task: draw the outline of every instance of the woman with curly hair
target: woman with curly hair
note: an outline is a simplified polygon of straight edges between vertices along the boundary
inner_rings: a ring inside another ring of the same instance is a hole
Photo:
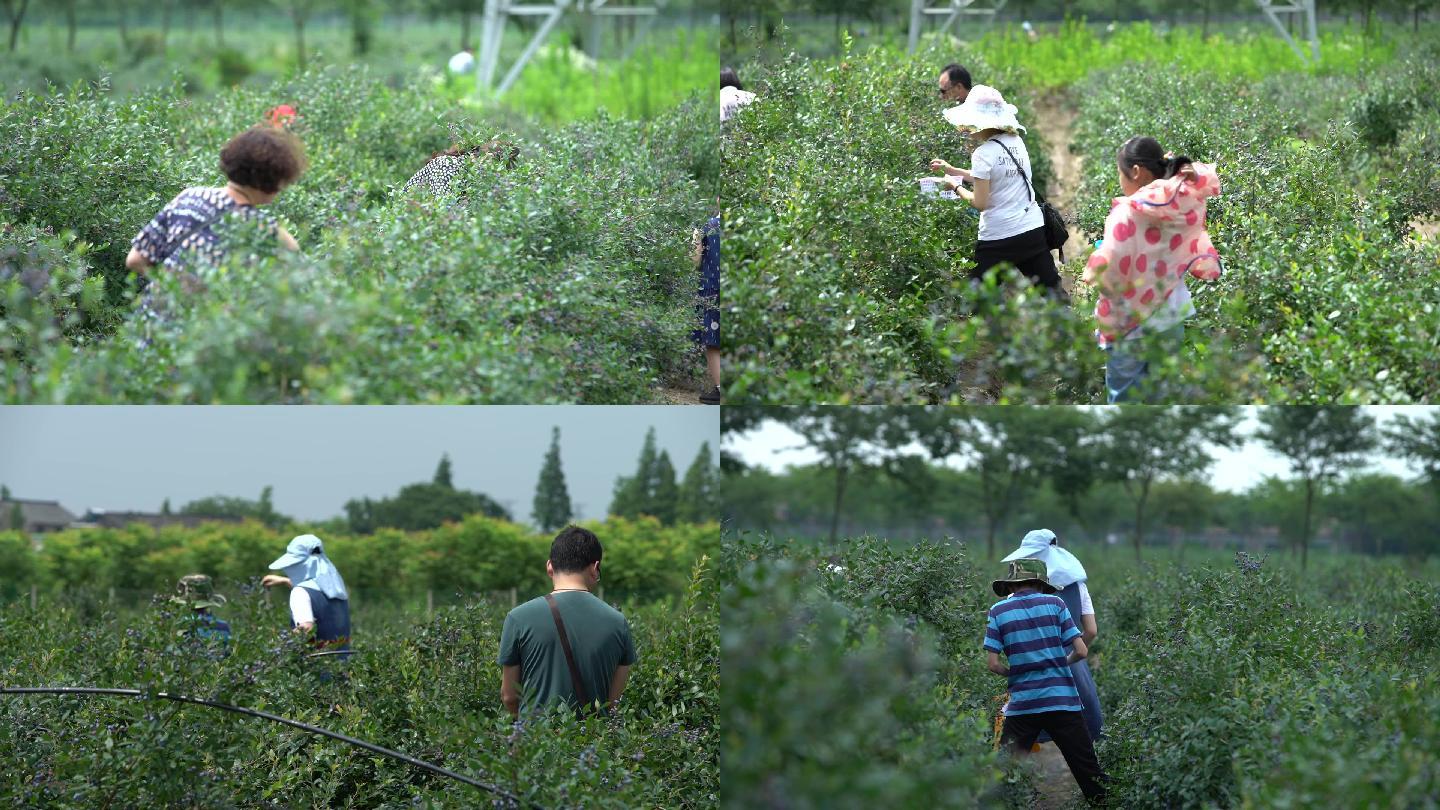
[[[258,208],[272,202],[282,190],[296,181],[307,167],[303,146],[294,135],[268,125],[259,125],[245,131],[230,140],[220,152],[220,167],[228,182],[220,187],[197,186],[184,189],[161,210],[134,238],[125,264],[128,269],[143,275],[157,265],[170,270],[181,270],[196,259],[214,264],[224,259],[224,249],[214,227],[229,216],[258,221],[287,249],[298,250],[298,244],[285,228]]]

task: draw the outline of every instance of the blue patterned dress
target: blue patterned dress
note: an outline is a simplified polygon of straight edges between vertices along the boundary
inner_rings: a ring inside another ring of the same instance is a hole
[[[700,328],[692,332],[692,339],[704,347],[720,347],[719,303],[720,283],[720,242],[721,220],[717,214],[706,223],[702,236],[702,248],[700,266],[700,281],[695,309],[700,322]]]
[[[273,226],[273,220],[255,207],[236,202],[224,188],[192,187],[182,191],[149,222],[132,241],[132,246],[153,265],[173,270],[183,269],[186,262],[197,258],[213,263],[223,260],[224,253],[214,226],[224,217],[234,214],[246,219],[254,219]]]

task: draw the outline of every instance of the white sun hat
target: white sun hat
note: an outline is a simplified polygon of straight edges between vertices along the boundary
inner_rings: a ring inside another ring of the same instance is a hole
[[[1086,571],[1077,558],[1067,550],[1060,548],[1055,533],[1047,529],[1039,529],[1027,533],[1016,551],[1003,558],[1002,563],[1023,558],[1030,558],[1044,561],[1047,567],[1049,580],[1057,589],[1062,589],[1074,582],[1085,582],[1088,578]]]
[[[312,534],[296,536],[287,546],[285,554],[273,561],[268,567],[273,570],[281,570],[292,580],[292,587],[305,587],[322,593],[330,599],[349,599],[343,579],[331,560],[325,555],[321,539]]]
[[[968,93],[964,102],[957,106],[945,109],[942,114],[949,123],[963,131],[978,131],[988,129],[996,129],[1014,134],[1024,132],[1026,128],[1020,125],[1016,117],[1017,107],[1006,102],[1000,92],[994,88],[984,85],[975,85]]]

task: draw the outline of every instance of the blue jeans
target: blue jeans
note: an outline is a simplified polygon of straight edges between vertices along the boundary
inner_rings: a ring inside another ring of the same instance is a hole
[[[1109,356],[1106,364],[1105,379],[1108,404],[1147,400],[1147,394],[1154,394],[1143,382],[1148,372],[1150,359],[1178,352],[1183,343],[1184,323],[1180,323],[1164,331],[1145,334],[1138,338],[1117,341],[1105,350]]]

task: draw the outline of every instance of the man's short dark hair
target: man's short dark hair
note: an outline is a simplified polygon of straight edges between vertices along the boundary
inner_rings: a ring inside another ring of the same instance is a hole
[[[953,63],[943,68],[942,73],[947,75],[952,86],[957,85],[964,87],[967,92],[972,88],[972,80],[968,70],[959,64]]]
[[[730,67],[725,67],[721,69],[720,80],[720,87],[723,88],[728,86],[743,90],[741,83],[735,70]]]
[[[307,166],[302,144],[293,134],[268,126],[258,125],[237,135],[226,144],[220,155],[221,169],[228,179],[240,185],[254,188],[266,193],[273,193],[298,179]]]
[[[603,549],[595,533],[581,527],[570,525],[561,530],[553,540],[550,552],[550,561],[555,571],[563,573],[580,573],[593,564],[601,561]]]

